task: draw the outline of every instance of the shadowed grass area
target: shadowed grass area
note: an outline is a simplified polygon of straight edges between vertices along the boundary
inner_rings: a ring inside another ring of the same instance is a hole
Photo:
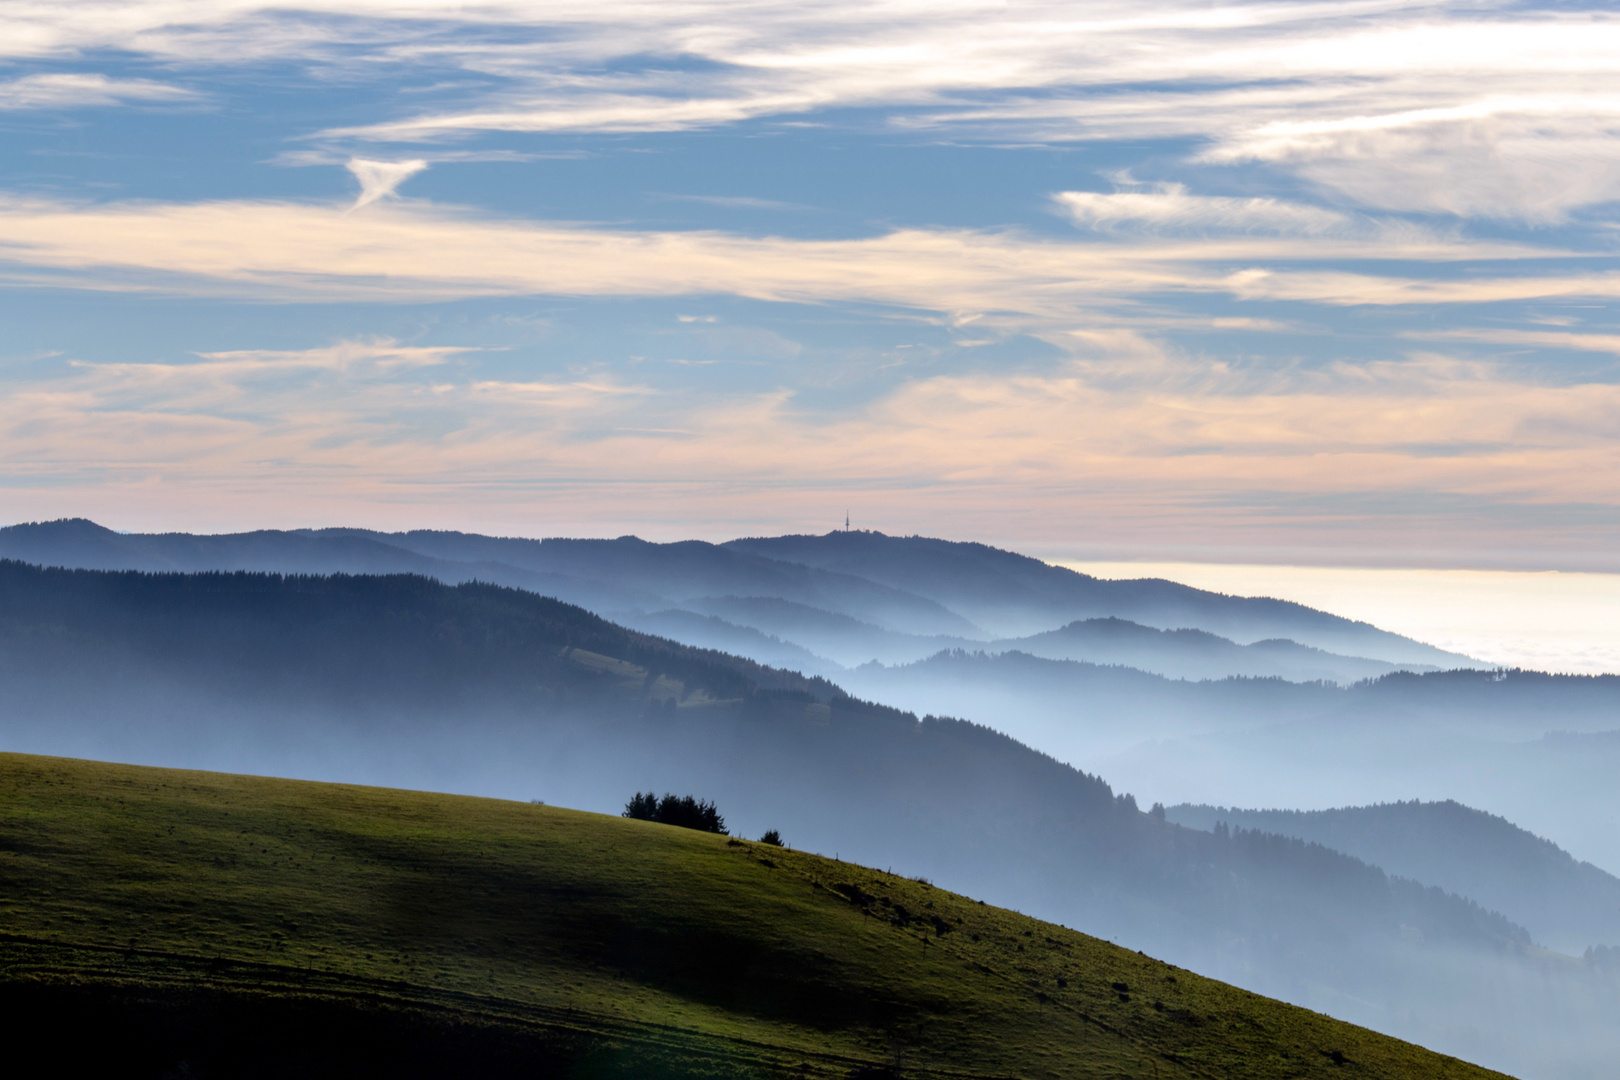
[[[656,824],[496,800],[0,754],[0,1005],[19,1023],[89,1027],[123,1050],[123,1074],[356,1075],[1239,1077],[1483,1077],[1495,1074],[1338,1021],[1250,994],[1078,933],[884,873],[804,853]]]

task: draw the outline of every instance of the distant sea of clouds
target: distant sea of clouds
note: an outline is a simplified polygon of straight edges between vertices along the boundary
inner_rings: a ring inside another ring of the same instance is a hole
[[[1181,562],[1051,561],[1103,578],[1160,577],[1233,595],[1264,595],[1295,601],[1468,655],[1490,664],[1565,673],[1620,673],[1620,574],[1553,572],[1362,568]]]

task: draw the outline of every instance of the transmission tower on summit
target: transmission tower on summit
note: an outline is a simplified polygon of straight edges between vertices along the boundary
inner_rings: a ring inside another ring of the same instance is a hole
[[[846,511],[846,518],[844,526],[844,530],[846,533],[850,531],[850,521],[848,511]]]

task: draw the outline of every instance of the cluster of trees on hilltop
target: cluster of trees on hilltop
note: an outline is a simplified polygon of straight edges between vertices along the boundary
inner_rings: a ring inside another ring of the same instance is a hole
[[[713,802],[696,799],[693,795],[679,796],[667,792],[661,799],[654,792],[636,793],[627,803],[622,816],[636,820],[643,820],[718,834],[727,835],[724,819]]]

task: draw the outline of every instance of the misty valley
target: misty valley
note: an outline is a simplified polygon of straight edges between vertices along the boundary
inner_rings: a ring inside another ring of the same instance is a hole
[[[1217,595],[1165,581],[1102,581],[991,547],[864,532],[683,544],[328,530],[217,535],[121,534],[76,519],[0,529],[0,752],[465,795],[618,815],[631,793],[696,793],[735,838],[771,832],[789,847],[1033,916],[1179,968],[1517,1076],[1577,1079],[1607,1075],[1620,1053],[1619,869],[1620,678],[1506,671],[1295,603]],[[946,946],[952,927],[901,920],[863,885],[842,901]],[[7,788],[10,850],[31,851],[20,802]],[[1043,1010],[1067,974],[1029,1000]]]

